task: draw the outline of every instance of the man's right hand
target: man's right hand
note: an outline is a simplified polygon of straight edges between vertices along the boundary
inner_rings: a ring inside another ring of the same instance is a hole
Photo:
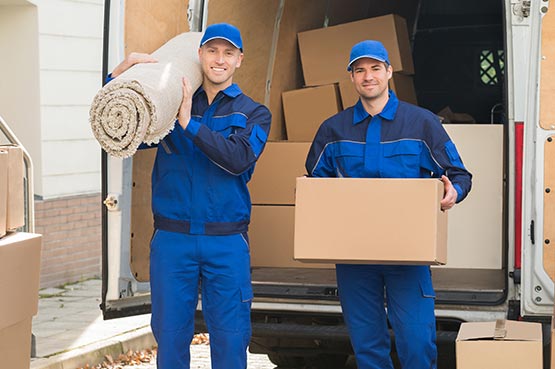
[[[113,69],[112,76],[114,78],[121,74],[134,65],[140,63],[155,63],[158,61],[149,54],[143,53],[132,52],[117,66]]]

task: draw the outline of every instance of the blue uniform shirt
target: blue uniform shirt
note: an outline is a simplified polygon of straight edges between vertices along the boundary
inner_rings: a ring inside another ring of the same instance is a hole
[[[370,116],[364,109],[360,100],[356,104],[333,116],[322,123],[311,146],[306,163],[306,168],[309,176],[318,177],[398,178],[438,178],[445,174],[451,181],[458,194],[457,202],[462,201],[470,191],[472,175],[466,170],[454,144],[450,139],[436,115],[427,110],[398,100],[391,90],[389,99],[382,112],[375,116]]]
[[[243,93],[236,84],[232,85],[217,94],[213,102],[209,105],[205,91],[201,88],[194,93],[192,104],[191,119],[185,131],[177,121],[174,130],[159,143],[152,175],[152,206],[155,222],[155,228],[191,234],[229,234],[246,232],[250,221],[251,203],[247,183],[250,179],[256,162],[264,147],[270,130],[271,114],[265,106],[255,102]]]

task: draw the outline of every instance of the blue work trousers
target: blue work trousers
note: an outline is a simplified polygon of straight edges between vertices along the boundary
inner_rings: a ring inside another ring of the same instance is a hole
[[[189,348],[194,332],[194,315],[198,303],[199,281],[201,286],[203,315],[208,329],[211,347],[211,361],[213,369],[245,369],[247,365],[247,356],[246,351],[251,337],[250,312],[252,293],[250,274],[250,253],[246,235],[240,234],[218,236],[204,235],[194,235],[156,230],[151,242],[150,265],[150,277],[152,304],[151,326],[158,345],[157,362],[157,369],[190,369],[190,352]]]
[[[355,265],[337,264],[336,269],[339,296],[345,321],[347,325],[357,364],[358,369],[393,369],[390,353],[391,345],[387,322],[388,318],[394,333],[398,356],[403,369],[435,369],[437,365],[436,335],[434,309],[435,294],[432,285],[430,268],[426,266],[384,265]],[[387,315],[384,305],[384,292],[387,305]]]

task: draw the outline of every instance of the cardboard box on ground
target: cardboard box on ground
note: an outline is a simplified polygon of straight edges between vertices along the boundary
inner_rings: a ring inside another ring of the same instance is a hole
[[[445,264],[447,255],[447,213],[440,210],[440,202],[443,196],[443,183],[437,179],[322,178],[312,178],[302,177],[297,179],[295,213],[294,259],[311,262],[402,264]]]
[[[31,331],[32,317],[38,312],[38,299],[42,235],[19,232],[14,232],[0,239],[0,293],[2,300],[0,307],[0,357],[2,361],[2,367],[24,369],[30,367],[31,337]]]
[[[543,369],[543,348],[541,323],[504,320],[489,322],[472,322],[462,323],[456,341],[456,369],[474,369],[478,368],[499,369]]]

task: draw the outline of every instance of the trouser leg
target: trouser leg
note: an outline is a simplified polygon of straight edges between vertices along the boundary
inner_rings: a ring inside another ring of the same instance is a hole
[[[245,369],[247,364],[247,349],[251,335],[250,312],[251,302],[253,298],[250,275],[250,255],[246,235],[237,234],[225,236],[202,236],[202,264],[201,273],[203,314],[210,334],[212,369]]]
[[[435,294],[433,289],[430,270],[429,266],[384,266],[388,317],[395,334],[397,352],[403,369],[435,369],[437,364],[436,331],[434,309],[434,302]]]
[[[393,369],[390,354],[391,347],[384,305],[384,282],[379,267],[371,265],[357,265],[337,264],[336,268],[339,296],[345,321],[347,325],[357,364],[358,369]]]
[[[150,277],[152,308],[151,326],[158,345],[157,364],[157,369],[190,369],[190,345],[194,330],[194,316],[198,299],[199,266],[195,259],[196,241],[195,236],[157,230],[151,242],[150,265]]]

